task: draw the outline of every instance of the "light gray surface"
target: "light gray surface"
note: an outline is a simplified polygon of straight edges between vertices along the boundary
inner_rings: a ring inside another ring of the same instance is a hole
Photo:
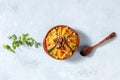
[[[0,80],[120,80],[120,41],[119,37],[120,31],[120,0],[0,0]],[[41,47],[37,49],[33,48],[23,47],[23,46],[16,50],[16,54],[12,54],[2,48],[2,44],[5,43],[10,44],[11,41],[8,40],[7,37],[9,34],[15,34],[20,35],[23,33],[29,33],[31,37],[32,36],[37,40],[41,42],[42,42],[43,39],[47,31],[48,31],[52,26],[60,24],[64,24],[69,26],[76,30],[77,30],[80,35],[81,39],[81,43],[80,46],[87,44],[95,44],[109,34],[110,32],[115,31],[118,35],[116,39],[101,47],[97,48],[92,56],[88,57],[81,57],[77,51],[72,58],[64,61],[61,61],[55,60],[48,56],[44,51],[42,47]]]

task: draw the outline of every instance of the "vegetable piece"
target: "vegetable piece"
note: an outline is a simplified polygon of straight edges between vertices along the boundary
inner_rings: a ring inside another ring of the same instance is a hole
[[[57,46],[54,46],[47,51],[50,52]]]
[[[66,45],[70,48],[71,52],[73,52],[72,48],[66,43]]]
[[[62,55],[66,53],[63,51],[61,51]]]
[[[75,36],[71,35],[73,36],[69,36],[66,38],[76,38],[76,36]]]
[[[50,46],[52,44],[50,43],[47,45]]]
[[[66,57],[69,56],[66,52],[65,55]]]

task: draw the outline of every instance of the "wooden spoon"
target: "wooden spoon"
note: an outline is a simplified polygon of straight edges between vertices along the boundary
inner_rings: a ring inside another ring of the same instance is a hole
[[[117,35],[115,34],[117,33],[113,32],[101,41],[95,45],[93,46],[89,46],[82,49],[80,53],[82,56],[88,56],[93,50],[94,49],[98,46],[107,41],[115,37]]]

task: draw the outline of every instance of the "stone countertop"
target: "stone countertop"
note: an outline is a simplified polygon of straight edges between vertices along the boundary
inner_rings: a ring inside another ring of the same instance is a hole
[[[120,0],[0,0],[0,80],[120,80],[120,45],[120,35],[119,37],[120,31]],[[81,42],[80,44],[80,48],[85,45],[92,45],[98,42],[109,34],[114,31],[118,34],[117,35],[116,39],[112,40],[109,42],[101,46],[94,51],[93,54],[87,57],[83,57],[79,55],[79,49],[73,56],[73,57],[67,60],[59,61],[60,60],[55,60],[48,56],[44,51],[42,46],[37,49],[21,46],[21,47],[17,49],[15,54],[13,54],[3,49],[2,44],[6,43],[10,44],[11,41],[6,38],[11,34],[21,35],[23,33],[29,33],[30,36],[34,37],[34,38],[42,43],[44,37],[48,30],[54,26],[59,24],[62,24],[67,25],[76,30],[79,34]]]

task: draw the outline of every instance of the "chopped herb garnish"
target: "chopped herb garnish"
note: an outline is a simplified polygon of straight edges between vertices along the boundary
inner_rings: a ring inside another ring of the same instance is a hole
[[[15,53],[16,48],[22,45],[26,45],[32,47],[34,44],[35,48],[38,48],[41,44],[39,42],[35,41],[36,40],[31,37],[27,37],[29,36],[28,32],[27,34],[22,34],[22,36],[19,36],[17,39],[17,36],[15,34],[11,36],[8,37],[8,39],[12,39],[13,40],[12,43],[12,47],[8,46],[10,45],[5,45],[4,43],[3,47],[9,51]]]
[[[35,41],[35,47],[38,48],[41,44]]]
[[[16,52],[8,45],[4,44],[3,47],[7,50],[14,53]]]

